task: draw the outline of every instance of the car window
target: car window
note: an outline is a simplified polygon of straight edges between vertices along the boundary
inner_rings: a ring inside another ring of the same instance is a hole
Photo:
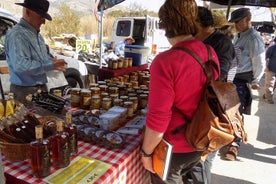
[[[7,20],[1,17],[0,18],[0,60],[5,60],[5,50],[4,46],[6,34],[8,30],[12,28],[13,24],[14,25],[12,21]]]

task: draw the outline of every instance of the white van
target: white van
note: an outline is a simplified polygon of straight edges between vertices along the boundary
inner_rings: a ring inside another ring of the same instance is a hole
[[[150,50],[150,54],[154,56],[155,55],[161,52],[170,48],[171,47],[166,37],[165,36],[165,31],[161,29],[159,29],[159,19],[160,18],[156,17],[144,16],[146,17],[120,17],[116,19],[113,26],[112,35],[112,39],[115,43],[115,44],[122,40],[123,40],[127,37],[132,36],[135,40],[134,45],[141,45],[149,48]]]

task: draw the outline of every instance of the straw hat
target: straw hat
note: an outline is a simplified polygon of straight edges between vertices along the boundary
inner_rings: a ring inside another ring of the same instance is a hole
[[[214,26],[216,28],[220,28],[226,25],[233,26],[233,23],[228,22],[225,16],[226,15],[220,14],[221,15],[215,14],[213,14]]]

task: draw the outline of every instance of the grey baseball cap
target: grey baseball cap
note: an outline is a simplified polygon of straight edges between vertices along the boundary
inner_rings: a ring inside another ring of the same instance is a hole
[[[251,13],[249,8],[240,8],[235,10],[231,13],[231,17],[229,21],[230,22],[236,22],[240,20],[245,17],[250,16],[251,16]]]

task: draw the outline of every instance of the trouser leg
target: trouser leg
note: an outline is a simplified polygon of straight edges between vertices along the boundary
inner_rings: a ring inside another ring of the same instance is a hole
[[[265,98],[270,101],[272,101],[273,94],[275,82],[275,73],[270,71],[266,71],[265,76]]]

